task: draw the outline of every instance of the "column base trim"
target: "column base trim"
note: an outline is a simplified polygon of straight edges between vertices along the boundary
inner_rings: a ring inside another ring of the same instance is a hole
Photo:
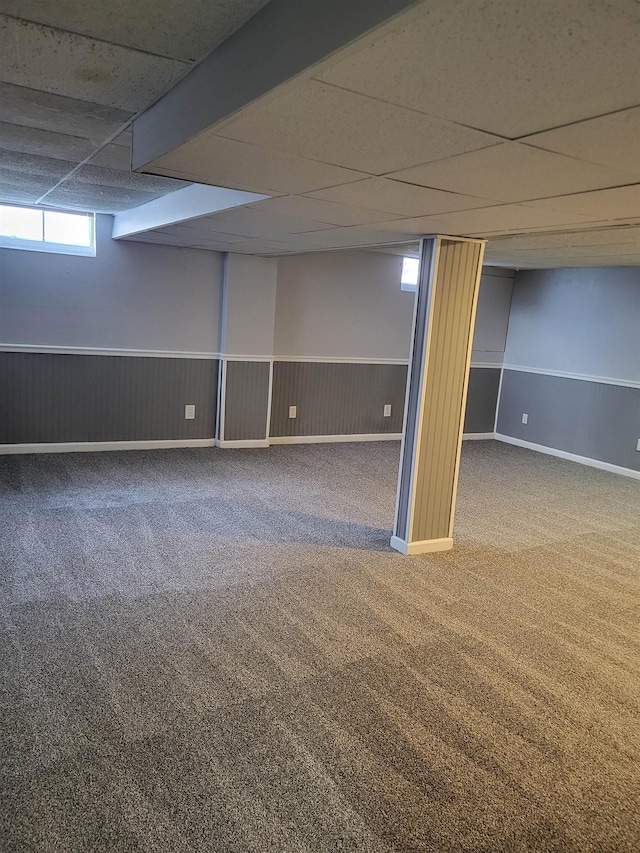
[[[254,440],[250,439],[246,440],[225,440],[215,439],[215,446],[222,449],[262,448],[267,448],[271,445],[269,439]]]
[[[411,542],[407,542],[396,536],[392,536],[390,542],[392,548],[404,555],[411,555],[436,552],[449,550],[453,548],[453,539],[448,537],[444,538]]]
[[[97,442],[33,443],[17,444],[0,444],[0,455],[36,454],[51,453],[86,452],[95,452],[133,450],[148,450],[163,449],[209,447],[214,447],[214,439],[179,439],[175,440],[149,440],[127,441]]]
[[[563,459],[616,474],[640,480],[640,471],[627,468],[592,458],[582,456],[547,446],[534,443],[507,435],[496,433],[495,437],[498,441]]]

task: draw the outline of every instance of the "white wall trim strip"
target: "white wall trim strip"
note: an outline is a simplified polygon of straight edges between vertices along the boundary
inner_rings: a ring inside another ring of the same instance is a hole
[[[628,380],[582,374],[572,373],[541,368],[527,367],[519,365],[504,364],[503,369],[512,371],[538,374],[597,383],[616,385],[626,387],[640,388],[640,381]]]
[[[56,453],[137,450],[152,450],[161,449],[184,448],[214,447],[215,439],[178,439],[176,440],[151,440],[129,441],[99,442],[34,443],[30,444],[0,444],[0,455]]]
[[[226,449],[257,448],[268,448],[271,442],[267,439],[253,440],[252,439],[246,440],[225,440],[215,439],[215,446],[219,448]]]
[[[537,444],[513,437],[496,433],[495,438],[499,441],[520,447],[574,462],[624,476],[640,480],[640,471],[638,471],[591,458],[581,456],[564,451],[558,449]]]
[[[274,356],[262,355],[234,354],[221,353],[217,356],[224,361],[235,361],[262,362],[272,363],[274,360]]]
[[[273,445],[305,444],[326,443],[362,442],[383,441],[399,441],[402,437],[402,433],[385,433],[381,434],[361,434],[327,435],[286,436],[272,437],[268,441]]]
[[[495,432],[487,432],[485,433],[463,433],[462,438],[464,440],[491,440],[495,439]]]
[[[504,374],[504,368],[501,368],[501,371],[499,381],[495,412],[494,421],[494,434],[497,433],[498,425],[498,421],[501,399],[502,390]]]
[[[42,354],[59,354],[105,356],[119,356],[219,360],[225,361],[282,362],[352,364],[409,365],[408,359],[364,358],[352,357],[279,356],[238,354],[229,354],[217,352],[195,352],[160,350],[151,350],[97,347],[74,347],[47,345],[0,343],[0,352],[18,352]],[[502,365],[494,363],[472,362],[471,368],[501,369]],[[614,384],[626,384],[615,380],[597,380],[593,377],[583,377],[598,381],[608,381]],[[529,369],[511,367],[510,369],[528,370]],[[544,372],[542,371],[530,370],[529,372]],[[640,382],[634,384],[640,386]]]
[[[265,447],[272,445],[377,441],[401,439],[401,433],[391,433],[387,434],[366,434],[346,435],[273,437],[269,439],[228,441],[216,439],[141,440],[137,441],[87,442],[12,444],[0,444],[0,455],[81,452],[96,452],[130,450],[144,450],[205,447],[236,448]],[[465,434],[464,439],[487,439],[495,437],[493,433],[485,434]]]
[[[282,356],[278,355],[273,357],[273,360],[279,362],[302,362],[352,364],[350,363],[361,364],[408,365],[410,359],[369,358],[363,357],[321,356]]]
[[[213,352],[194,352],[132,349],[84,347],[69,347],[41,345],[0,343],[0,352],[18,352],[44,354],[62,354],[100,356],[121,356],[167,358],[195,359],[216,360],[220,358],[220,354]]]

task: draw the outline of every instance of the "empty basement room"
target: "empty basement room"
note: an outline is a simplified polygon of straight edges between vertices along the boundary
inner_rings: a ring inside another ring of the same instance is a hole
[[[0,0],[0,851],[210,853],[637,853],[640,846],[640,4],[632,0],[303,0],[113,0],[109,4]]]

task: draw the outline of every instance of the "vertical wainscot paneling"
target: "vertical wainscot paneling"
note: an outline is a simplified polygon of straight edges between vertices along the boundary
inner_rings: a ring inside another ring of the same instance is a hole
[[[271,424],[271,435],[275,437],[286,436],[339,435],[401,433],[407,369],[405,365],[301,362],[275,362],[274,367]],[[289,418],[289,406],[296,406],[297,418]],[[384,417],[385,404],[391,404],[391,417]]]
[[[224,412],[224,431],[221,437],[225,441],[265,440],[267,433],[270,364],[266,362],[236,361],[227,361]]]
[[[214,437],[217,377],[217,361],[202,359],[0,352],[0,443],[6,444],[198,439]],[[184,420],[186,404],[196,405],[195,420]]]
[[[497,403],[500,383],[501,367],[491,368],[472,367],[470,371],[465,414],[464,433],[493,433],[494,429]]]
[[[640,434],[640,388],[505,369],[503,378],[497,427],[497,433],[632,470],[640,470],[640,455],[635,448]],[[529,416],[527,424],[522,423],[523,412]]]

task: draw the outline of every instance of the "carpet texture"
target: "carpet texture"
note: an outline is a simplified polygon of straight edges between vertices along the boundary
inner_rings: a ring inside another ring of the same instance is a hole
[[[453,552],[404,558],[389,549],[399,451],[397,443],[281,447],[242,451],[196,450],[0,457],[0,634],[2,787],[0,847],[3,851],[201,851],[244,853],[339,851],[473,851],[479,853],[640,850],[640,567],[640,482],[492,442],[468,442],[464,447]]]

